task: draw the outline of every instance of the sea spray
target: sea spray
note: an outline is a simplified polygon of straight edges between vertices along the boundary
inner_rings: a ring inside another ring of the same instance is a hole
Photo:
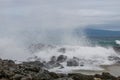
[[[75,45],[77,46],[73,45],[75,46],[71,45],[73,46],[69,45],[59,45],[61,46],[57,46],[53,48],[51,48],[49,47],[41,50],[33,54],[38,57],[35,59],[38,59],[44,62],[47,62],[49,65],[49,61],[50,62],[52,57],[55,56],[57,58],[62,55],[67,56],[67,57],[68,58],[59,64],[63,67],[62,68],[61,70],[60,66],[56,67],[52,66],[54,67],[50,68],[51,71],[60,71],[60,72],[65,70],[66,68],[66,72],[68,69],[68,71],[77,70],[75,69],[80,70],[102,70],[104,69],[100,68],[100,65],[110,65],[115,63],[115,60],[110,60],[109,57],[113,56],[117,56],[115,57],[119,56],[111,47],[107,48],[98,46],[94,47],[87,46],[83,46]],[[78,60],[78,64],[80,65],[76,66],[74,64],[71,66],[67,66],[68,63],[66,63],[70,60],[73,60],[74,59]],[[63,50],[61,49],[65,50],[64,52],[62,51],[60,52],[59,50]],[[36,58],[32,59],[30,60],[36,60],[34,59]]]
[[[116,44],[120,45],[120,40],[115,40]]]
[[[111,16],[113,17],[120,13],[118,13],[118,10],[113,12],[116,12],[112,14],[110,10],[111,6],[111,2],[113,4],[112,0],[110,2],[109,0],[110,4],[106,1],[103,2],[106,4],[102,4],[98,5],[99,1],[87,1],[87,4],[91,5],[90,6],[86,6],[86,1],[82,1],[78,0],[74,1],[66,0],[68,1],[60,0],[56,1],[54,0],[48,1],[50,0],[16,0],[18,1],[10,0],[0,0],[0,31],[1,32],[0,37],[0,57],[6,59],[11,59],[21,61],[26,61],[27,59],[32,60],[30,59],[35,60],[35,58],[39,58],[39,60],[47,63],[52,59],[50,58],[54,56],[57,57],[61,55],[67,56],[67,59],[63,62],[59,64],[61,64],[63,69],[66,69],[67,65],[66,67],[68,61],[75,61],[79,63],[79,64],[78,68],[83,69],[91,69],[89,65],[93,66],[97,66],[105,64],[111,64],[115,62],[108,59],[109,56],[118,56],[114,51],[112,48],[106,48],[98,46],[91,47],[89,41],[84,34],[84,33],[81,29],[81,27],[88,27],[92,24],[108,24],[109,20],[111,24]],[[31,45],[35,45],[40,43],[44,45],[46,45],[45,46],[33,49],[31,51]],[[74,29],[79,28],[79,26],[81,31],[77,31],[83,34],[81,34],[76,36],[74,33]],[[60,51],[59,52],[60,48],[64,48],[65,49],[64,53]],[[56,47],[50,48],[49,47],[51,46],[46,46],[49,44]],[[106,10],[102,7],[100,6],[106,6]],[[114,5],[118,4],[118,2],[114,2]],[[93,7],[95,7],[98,9],[93,9]],[[72,68],[76,68],[74,67],[70,67],[70,69]],[[117,18],[113,18],[118,20]],[[119,43],[118,40],[117,43]]]

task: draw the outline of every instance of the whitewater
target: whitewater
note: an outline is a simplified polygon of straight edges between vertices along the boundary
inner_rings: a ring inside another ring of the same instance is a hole
[[[120,57],[120,55],[115,52],[112,47],[107,47],[107,48],[99,46],[95,46],[93,47],[89,46],[69,45],[61,45],[57,46],[53,46],[55,47],[48,46],[43,48],[39,51],[33,53],[34,56],[36,56],[36,57],[32,57],[28,59],[30,61],[39,60],[43,62],[47,62],[51,61],[51,60],[53,56],[57,59],[60,55],[66,56],[67,59],[60,63],[62,65],[62,69],[61,66],[53,67],[49,69],[50,71],[57,72],[64,72],[62,73],[72,72],[74,70],[93,70],[98,71],[105,70],[101,67],[99,66],[104,65],[110,65],[115,64],[116,61],[115,60],[111,60],[110,57]],[[72,59],[76,59],[78,63],[78,65],[76,66],[72,65],[74,66],[67,66],[69,60],[74,60]]]
[[[36,61],[34,60],[41,61],[43,64],[44,62],[49,66],[48,70],[50,71],[59,72],[69,72],[73,70],[102,70],[104,69],[99,66],[104,65],[111,65],[116,63],[116,59],[115,61],[114,58],[120,58],[120,55],[111,47],[113,46],[105,47],[99,45],[91,46],[92,45],[89,41],[89,39],[85,38],[87,36],[84,32],[82,28],[89,28],[90,25],[93,25],[97,23],[101,24],[106,22],[108,23],[111,18],[107,18],[113,16],[117,16],[105,11],[101,6],[106,6],[106,9],[110,10],[111,5],[110,5],[105,0],[104,4],[99,5],[95,3],[93,4],[89,1],[87,1],[91,5],[89,6],[86,6],[86,1],[83,1],[82,2],[78,0],[73,1],[65,0],[67,1],[61,0],[58,1],[54,0],[50,0],[52,1],[46,0],[14,0],[0,0],[0,22],[1,20],[0,27],[0,58],[5,59],[10,59],[15,60],[16,63],[18,63],[26,61]],[[62,56],[61,55],[65,58],[62,62],[57,61],[58,57]],[[115,40],[115,44],[120,44],[120,40]],[[75,35],[74,32],[78,33],[82,33],[79,35]],[[57,62],[59,66],[53,65]],[[53,61],[53,64],[49,64],[50,61]],[[95,7],[99,9],[94,10],[94,6]],[[104,14],[105,15],[109,16],[107,17],[105,18]],[[59,43],[63,43],[60,46]],[[116,5],[116,2],[113,4]],[[68,44],[64,44],[64,42],[66,43]],[[118,11],[117,14],[119,14]],[[100,10],[99,7],[101,8]],[[102,22],[101,20],[102,17]]]
[[[116,44],[120,45],[120,40],[115,40]]]
[[[47,69],[50,71],[57,72],[61,72],[65,73],[70,72],[74,70],[94,70],[98,71],[105,70],[101,67],[99,66],[103,65],[112,65],[116,63],[116,59],[114,58],[120,58],[120,55],[114,50],[112,46],[106,47],[101,46],[97,45],[96,46],[84,45],[76,45],[78,44],[72,45],[69,44],[65,45],[58,45],[50,44],[38,43],[30,45],[28,46],[30,47],[22,46],[13,40],[11,39],[1,39],[0,42],[1,43],[0,48],[1,58],[4,59],[11,59],[15,61],[17,62],[15,63],[20,63],[26,61],[39,61],[43,63],[45,62],[49,67]],[[58,57],[62,56],[61,55],[64,57],[59,58],[63,61],[61,62],[57,61]],[[53,62],[52,64],[48,62]],[[59,66],[57,65],[56,64],[56,63],[60,65]],[[115,41],[116,43],[116,40]]]

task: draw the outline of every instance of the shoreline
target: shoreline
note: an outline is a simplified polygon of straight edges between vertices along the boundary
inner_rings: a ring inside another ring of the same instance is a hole
[[[10,60],[4,60],[0,59],[0,80],[120,80],[120,74],[118,77],[117,75],[115,76],[108,72],[103,72],[99,74],[98,74],[94,72],[94,74],[83,74],[81,70],[79,73],[70,73],[66,74],[62,73],[58,73],[50,72],[44,68],[43,64],[39,61],[33,61],[25,62],[18,64],[17,65],[14,61]],[[90,72],[89,70],[88,72]]]
[[[100,67],[104,69],[102,70],[81,70],[83,69],[77,70],[73,70],[72,73],[81,73],[87,75],[91,75],[100,74],[104,72],[107,72],[113,75],[114,76],[120,76],[120,64],[115,64],[111,65],[101,65]]]

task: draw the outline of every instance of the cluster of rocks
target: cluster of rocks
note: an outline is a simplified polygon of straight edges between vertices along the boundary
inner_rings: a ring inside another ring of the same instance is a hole
[[[48,70],[45,70],[43,66],[44,64],[39,61],[28,62],[24,62],[19,64],[16,64],[14,61],[10,60],[4,60],[0,59],[0,80],[120,80],[120,77],[117,77],[113,76],[109,73],[103,73],[100,75],[101,74],[90,75],[86,75],[78,73],[61,74],[56,73],[47,71]]]
[[[65,55],[59,55],[58,57],[56,56],[52,56],[50,60],[48,62],[44,61],[41,62],[44,68],[51,69],[57,67],[63,68],[65,67],[61,64],[64,62],[67,64],[65,65],[70,67],[73,66],[84,66],[84,63],[80,63],[80,59],[76,57],[75,57],[68,59],[69,58]],[[39,57],[35,56],[34,58],[33,56],[34,60],[38,61],[42,61],[41,60]],[[29,59],[28,61],[30,61]],[[30,59],[31,59],[31,58],[30,57]]]
[[[113,46],[113,49],[118,53],[120,53],[120,46]]]
[[[39,57],[35,56],[33,60],[38,61],[42,61],[42,62],[41,62],[43,67],[48,69],[52,69],[58,67],[61,69],[62,68],[64,68],[64,66],[72,67],[75,66],[81,66],[81,67],[86,65],[84,64],[93,64],[98,61],[96,60],[97,61],[93,60],[88,59],[88,60],[77,58],[78,57],[69,58],[65,55],[64,54],[62,55],[56,56],[52,56],[50,60],[48,62],[44,61],[41,60]],[[119,64],[120,62],[120,57],[116,56],[109,56],[108,59],[109,61],[113,61],[116,63],[114,64]],[[66,65],[63,65],[64,62]],[[30,61],[29,59],[28,61]]]
[[[65,55],[64,54],[62,55],[56,56],[52,56],[49,61],[44,61],[38,57],[37,56],[33,57],[31,57],[35,59],[32,59],[39,62],[39,61],[43,61],[41,62],[42,66],[43,67],[47,69],[50,69],[57,68],[61,69],[67,66],[70,67],[74,67],[78,66],[83,67],[87,64],[91,65],[95,63],[98,63],[98,61],[93,59],[94,60],[89,59],[87,60],[83,58],[82,59],[75,57],[69,58]],[[120,64],[120,57],[116,56],[108,56],[108,60],[111,61],[115,62],[115,64]],[[31,61],[31,59],[30,57],[30,60],[27,61]]]
[[[63,55],[59,55],[58,57],[54,56],[51,57],[50,61],[49,61],[45,63],[44,62],[44,67],[46,67],[48,69],[58,67],[63,68],[65,67],[61,64],[64,62],[67,64],[64,66],[70,66],[68,67],[77,66],[84,66],[84,63],[81,62],[80,64],[80,59],[76,57],[75,57],[68,59],[67,56]]]
[[[65,75],[53,73],[48,71],[43,68],[43,63],[39,62],[40,61],[28,62],[24,62],[20,64],[15,64],[14,61],[10,60],[4,60],[0,59],[0,80],[55,80],[60,78],[64,78],[65,76]]]
[[[49,61],[45,63],[44,62],[44,67],[48,68],[48,69],[52,68],[57,67],[63,68],[63,65],[60,64],[64,62],[67,60],[67,56],[63,55],[61,55],[57,57],[56,56],[52,56],[50,60],[51,61]]]
[[[111,61],[115,61],[117,63],[115,64],[120,64],[120,57],[116,56],[110,56],[107,58]]]

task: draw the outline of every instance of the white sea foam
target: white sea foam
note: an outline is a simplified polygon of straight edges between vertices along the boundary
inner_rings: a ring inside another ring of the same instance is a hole
[[[111,56],[116,56],[120,57],[119,56],[111,47],[107,48],[99,46],[93,46],[95,47],[88,46],[72,45],[61,45],[53,46],[55,45],[51,46],[45,46],[41,49],[43,50],[37,50],[39,51],[35,52],[32,54],[29,53],[27,49],[26,51],[24,47],[19,45],[20,44],[16,44],[17,42],[11,39],[9,39],[3,38],[5,39],[0,39],[0,54],[1,58],[6,59],[11,59],[20,61],[24,61],[28,59],[29,57],[29,60],[35,60],[34,58],[30,58],[30,57],[37,56],[38,59],[39,57],[41,61],[44,61],[49,62],[53,56],[57,57],[61,55],[63,55],[67,56],[67,60],[61,63],[60,64],[65,68],[60,69],[57,67],[50,69],[50,71],[62,71],[60,72],[64,71],[69,72],[73,70],[80,70],[78,69],[87,70],[101,70],[103,69],[98,66],[103,65],[110,65],[114,63],[114,61],[109,60],[108,57]],[[71,59],[73,59],[73,57],[75,57],[79,59],[79,66],[75,67],[76,66],[72,67],[68,67],[67,65],[67,61]],[[65,52],[61,52],[58,50],[62,49],[63,47],[65,50]],[[80,66],[82,64],[85,66]],[[49,48],[50,47],[52,48]]]
[[[56,48],[44,50],[38,52],[33,55],[40,57],[42,61],[43,60],[47,62],[50,61],[51,57],[54,56],[58,57],[59,55],[63,55],[67,56],[67,60],[72,59],[74,57],[78,58],[80,59],[79,63],[84,63],[84,66],[70,67],[67,66],[67,61],[66,61],[60,64],[65,68],[60,69],[58,68],[49,69],[51,70],[49,71],[64,72],[69,72],[73,70],[82,70],[80,69],[85,70],[104,70],[98,66],[103,65],[110,65],[114,63],[114,61],[111,61],[107,58],[110,56],[118,56],[118,54],[116,54],[116,52],[111,48],[106,48],[98,46],[94,47],[82,46],[70,46],[66,45],[68,46],[64,45],[66,46],[57,46]],[[65,48],[66,50],[66,52],[64,53],[59,52],[59,51],[57,50],[61,48]]]
[[[116,42],[115,40],[116,44],[120,45],[120,40],[116,40]]]

